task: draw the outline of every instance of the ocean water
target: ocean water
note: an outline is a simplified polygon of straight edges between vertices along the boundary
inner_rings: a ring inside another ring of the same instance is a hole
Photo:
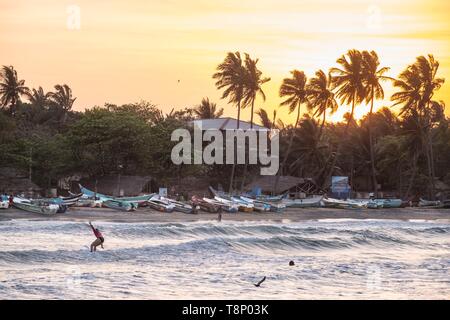
[[[423,221],[331,220],[295,222],[229,222],[159,223],[123,223],[97,222],[106,239],[105,248],[91,254],[87,246],[95,239],[87,224],[76,222],[12,220],[0,222],[0,299],[369,299],[450,299],[450,224]],[[259,288],[254,286],[264,275],[268,278]],[[289,266],[289,260],[295,261],[295,266]]]

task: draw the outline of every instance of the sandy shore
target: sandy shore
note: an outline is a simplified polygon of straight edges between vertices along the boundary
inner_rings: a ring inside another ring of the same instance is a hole
[[[222,213],[222,221],[278,221],[287,220],[295,222],[307,220],[332,219],[382,219],[405,220],[435,220],[441,222],[450,223],[450,210],[444,209],[407,208],[391,209],[361,209],[351,210],[324,208],[291,208],[282,213]],[[129,213],[102,208],[71,208],[65,213],[52,216],[45,216],[26,212],[12,208],[4,210],[0,210],[0,221],[15,219],[42,220],[73,221],[101,221],[138,223],[139,222],[178,222],[201,221],[217,220],[217,214],[206,213],[202,212],[198,214],[170,213],[162,213],[151,209],[141,208],[137,211]]]

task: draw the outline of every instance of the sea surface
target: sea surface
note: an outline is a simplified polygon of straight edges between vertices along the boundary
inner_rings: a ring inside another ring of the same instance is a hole
[[[224,222],[158,223],[124,223],[102,222],[96,223],[106,238],[105,249],[90,254],[88,247],[94,238],[88,224],[77,222],[12,220],[0,222],[0,299],[368,299],[450,299],[450,224],[424,221],[360,220],[327,220],[296,222]],[[267,280],[258,287],[252,285],[265,276]],[[289,266],[289,260],[295,261],[295,266]]]

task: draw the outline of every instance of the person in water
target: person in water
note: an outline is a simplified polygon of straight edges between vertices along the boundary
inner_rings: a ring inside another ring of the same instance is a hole
[[[94,228],[94,227],[90,221],[89,223],[90,227],[91,227],[93,232],[96,237],[96,240],[91,244],[90,249],[91,252],[96,251],[96,247],[100,245],[102,248],[103,249],[104,249],[103,245],[104,241],[104,238],[98,228]]]

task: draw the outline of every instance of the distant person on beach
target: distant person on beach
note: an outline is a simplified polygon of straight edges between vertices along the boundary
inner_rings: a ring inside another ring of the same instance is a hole
[[[218,222],[221,222],[222,220],[222,214],[220,210],[218,213]]]
[[[10,195],[9,198],[9,204],[12,205],[13,205],[13,199],[14,199],[13,195]]]
[[[96,240],[91,244],[90,249],[91,252],[96,251],[96,247],[100,245],[102,248],[103,249],[104,249],[103,245],[104,241],[104,238],[98,228],[94,228],[94,227],[90,221],[89,223],[90,227],[91,227],[93,232],[96,237]]]

